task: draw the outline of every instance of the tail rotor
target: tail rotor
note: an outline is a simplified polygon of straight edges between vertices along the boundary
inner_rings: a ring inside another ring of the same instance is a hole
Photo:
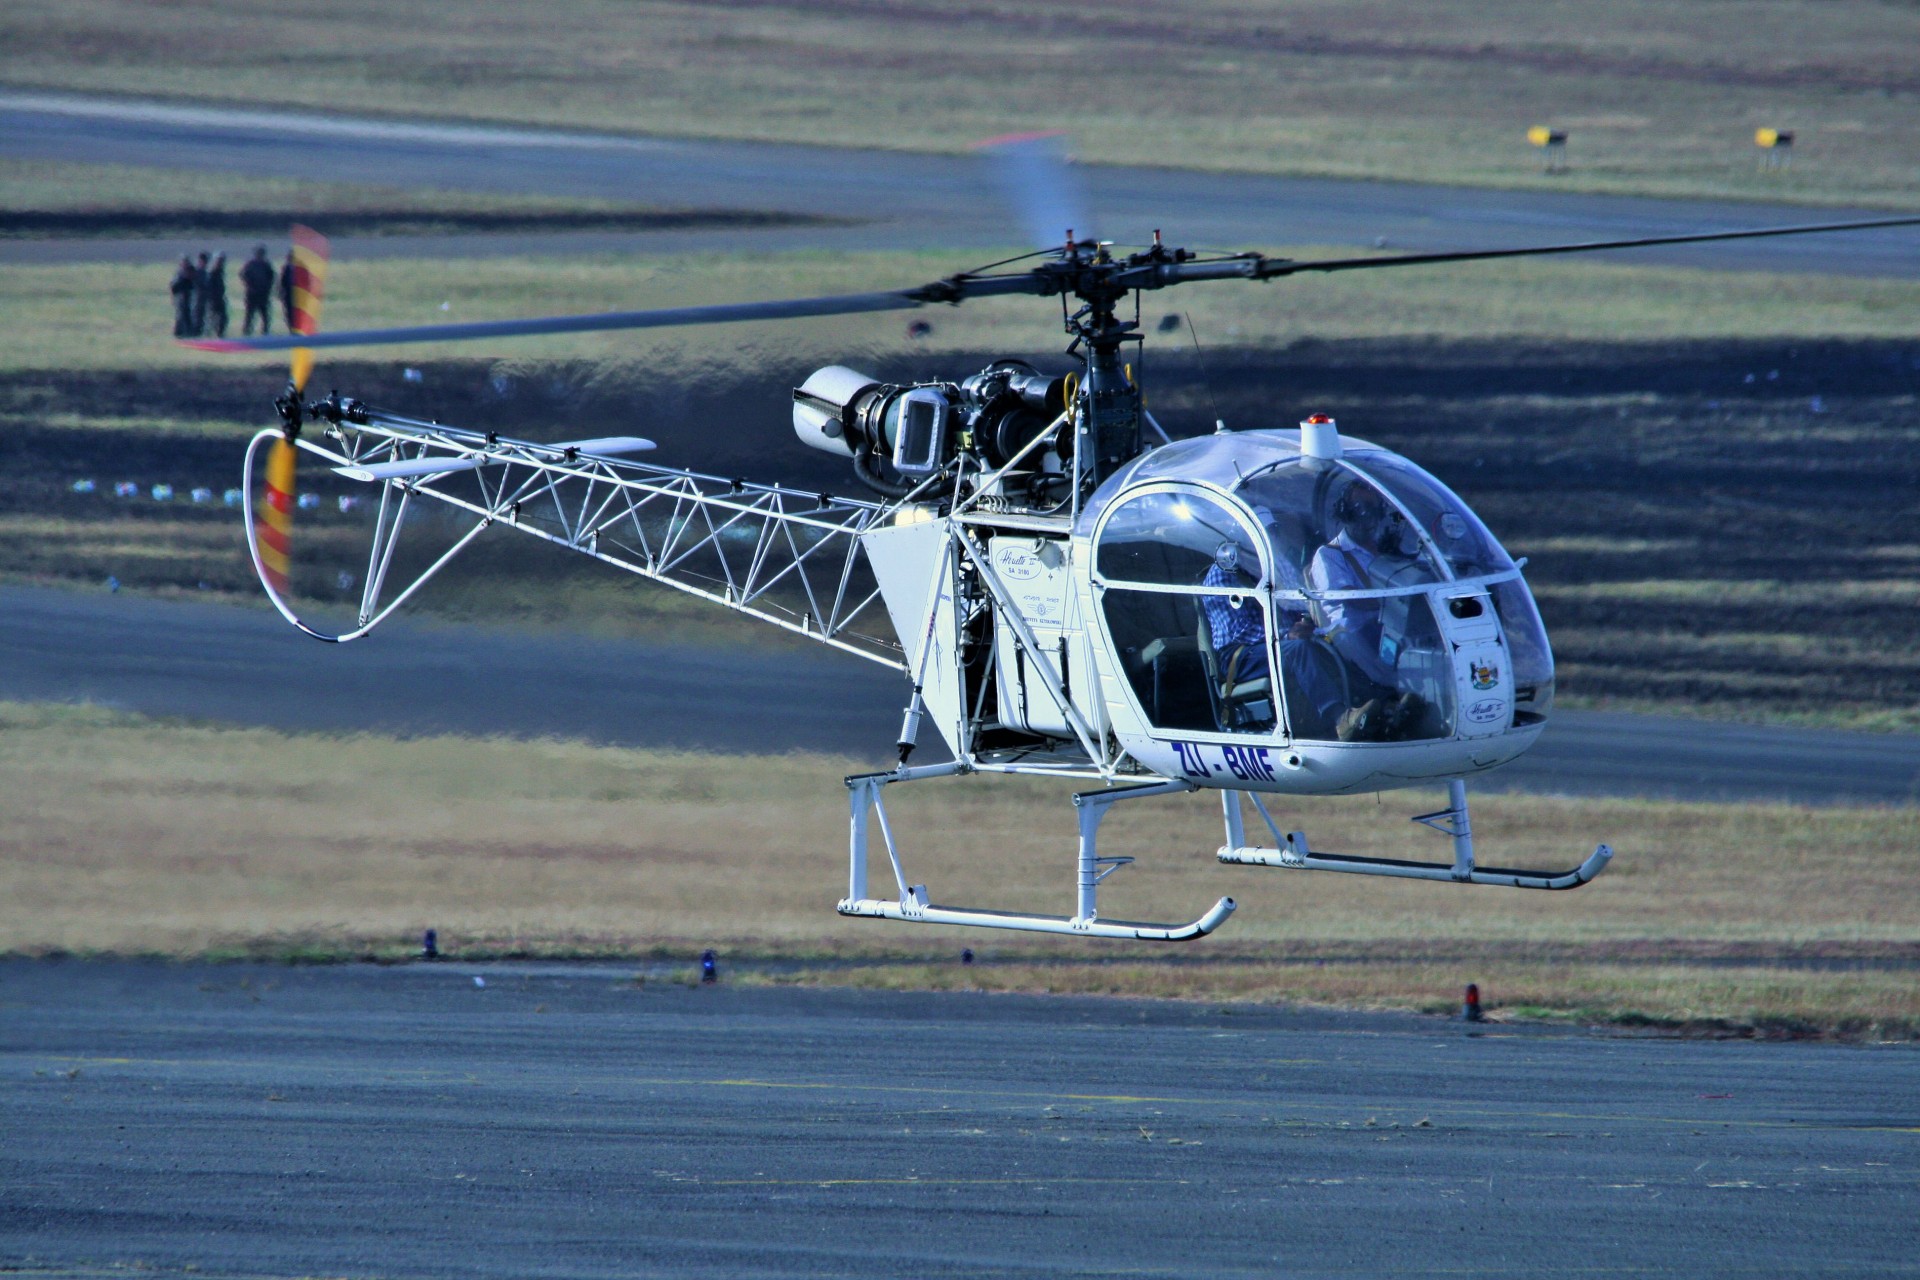
[[[280,438],[274,442],[267,461],[264,501],[256,522],[254,549],[255,565],[270,594],[278,601],[287,595],[291,566],[291,526],[297,503],[296,478],[296,440],[303,420],[303,393],[314,364],[312,349],[301,346],[292,350],[289,387],[278,402],[283,424]],[[289,328],[297,335],[317,334],[330,248],[327,239],[307,226],[295,225],[291,231],[292,248],[287,279],[282,286],[288,298]]]

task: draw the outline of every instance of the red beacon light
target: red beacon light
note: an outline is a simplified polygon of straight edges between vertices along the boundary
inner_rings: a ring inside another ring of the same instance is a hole
[[[1334,418],[1324,413],[1315,413],[1303,420],[1300,426],[1301,437],[1300,446],[1302,456],[1318,463],[1329,463],[1338,460],[1342,455],[1343,449]]]

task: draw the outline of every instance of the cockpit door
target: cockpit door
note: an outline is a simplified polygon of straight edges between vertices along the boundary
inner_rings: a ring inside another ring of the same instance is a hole
[[[1095,527],[1092,588],[1112,667],[1133,706],[1114,706],[1116,720],[1135,720],[1155,739],[1208,737],[1277,739],[1281,732],[1269,609],[1271,588],[1266,540],[1244,510],[1223,494],[1203,486],[1161,482],[1143,486],[1116,499]]]

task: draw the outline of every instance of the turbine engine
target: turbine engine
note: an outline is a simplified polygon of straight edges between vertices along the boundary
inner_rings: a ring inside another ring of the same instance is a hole
[[[999,360],[963,381],[891,385],[844,366],[832,365],[815,371],[793,393],[795,434],[809,446],[850,458],[860,482],[885,495],[901,496],[964,453],[987,467],[1002,467],[1038,436],[1067,408],[1068,379],[1043,375],[1022,360]],[[1062,433],[1062,447],[1070,452],[1070,434]]]

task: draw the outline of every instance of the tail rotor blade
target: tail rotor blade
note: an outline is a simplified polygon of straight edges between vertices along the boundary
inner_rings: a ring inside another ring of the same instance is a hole
[[[282,402],[286,418],[285,434],[274,442],[268,458],[264,499],[256,519],[257,564],[271,594],[278,600],[288,595],[291,570],[291,527],[297,503],[296,484],[297,449],[293,441],[300,424],[300,397],[313,370],[314,356],[309,347],[291,349],[289,392]],[[297,336],[317,335],[330,251],[327,239],[309,227],[297,224],[291,228],[291,251],[285,287],[289,304],[289,329]]]
[[[295,462],[298,449],[287,439],[283,437],[274,441],[267,463],[265,501],[261,507],[256,524],[259,564],[268,586],[275,595],[283,598],[287,595],[291,566],[291,528],[295,504]]]
[[[1067,161],[1067,136],[1057,130],[1003,135],[976,144],[976,148],[988,161],[1008,206],[1014,213],[1030,248],[1052,249],[1061,247],[1069,237],[1079,242],[1098,240],[1082,190]]]
[[[311,335],[318,333],[321,309],[330,250],[327,239],[309,227],[296,224],[291,229],[291,265],[292,279],[289,290],[291,301],[290,328],[294,334]],[[296,391],[303,391],[313,368],[312,349],[300,346],[292,351],[290,377]]]

